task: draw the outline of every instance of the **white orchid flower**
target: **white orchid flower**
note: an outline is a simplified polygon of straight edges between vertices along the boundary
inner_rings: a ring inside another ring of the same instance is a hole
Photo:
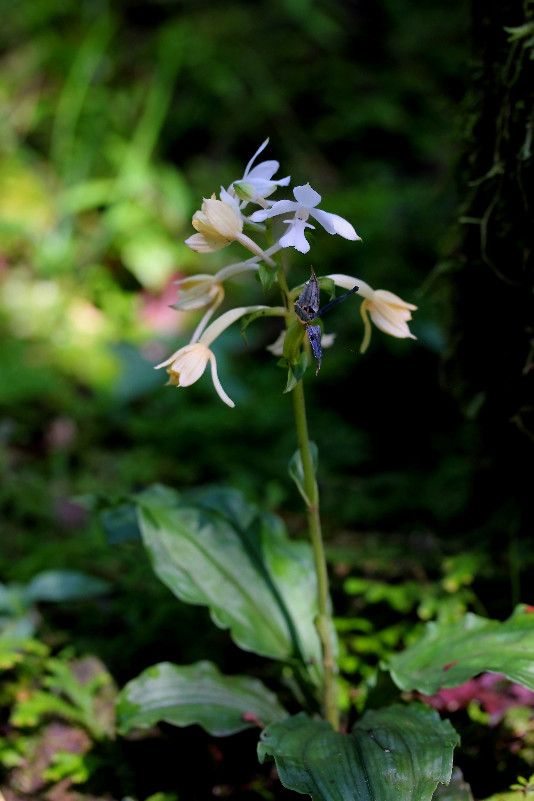
[[[290,226],[284,235],[280,238],[279,243],[282,247],[293,247],[302,253],[308,253],[310,246],[304,234],[305,228],[315,228],[307,220],[311,216],[330,234],[338,234],[349,240],[355,241],[360,239],[353,227],[348,221],[338,215],[315,208],[321,202],[321,196],[308,184],[295,187],[293,191],[296,201],[284,200],[274,202],[270,208],[257,211],[249,219],[253,222],[260,222],[272,217],[294,212],[293,218],[282,221]]]
[[[190,311],[202,308],[216,302],[224,296],[224,290],[221,283],[218,279],[218,275],[202,274],[193,275],[177,280],[175,283],[178,288],[178,300],[173,306],[176,310],[185,311]]]
[[[216,338],[229,326],[246,314],[266,308],[268,306],[249,306],[236,308],[226,312],[205,329],[198,339],[179,349],[166,360],[155,367],[156,370],[166,366],[169,377],[168,385],[179,387],[189,386],[197,381],[203,374],[209,361],[211,365],[212,378],[216,391],[223,402],[232,408],[236,406],[223,389],[218,377],[215,354],[208,348]]]
[[[351,289],[356,282],[360,288],[358,294],[364,298],[361,307],[361,312],[364,324],[364,337],[360,350],[361,354],[366,351],[371,337],[371,327],[368,315],[376,326],[385,333],[398,338],[416,338],[409,330],[408,321],[412,319],[411,311],[415,311],[418,307],[406,302],[396,295],[386,290],[374,290],[365,282],[348,275],[338,274],[327,275],[336,285],[346,289]]]
[[[199,253],[209,253],[214,252],[230,245],[232,241],[237,241],[253,253],[266,261],[271,267],[275,264],[255,242],[243,233],[243,216],[231,197],[229,203],[224,200],[218,200],[213,193],[211,198],[203,200],[201,210],[197,210],[193,216],[192,223],[197,232],[185,240],[185,244],[193,250]],[[224,197],[227,193],[223,189]]]
[[[280,167],[279,162],[274,160],[264,161],[253,167],[254,161],[267,145],[270,139],[266,139],[254,155],[247,165],[242,180],[234,181],[228,190],[230,194],[234,194],[242,201],[241,208],[249,202],[254,202],[264,207],[266,206],[265,199],[273,193],[278,186],[287,186],[290,181],[290,176],[277,180],[272,180],[272,176]]]

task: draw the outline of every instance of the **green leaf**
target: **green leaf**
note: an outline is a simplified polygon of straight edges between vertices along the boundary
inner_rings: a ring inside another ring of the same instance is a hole
[[[295,319],[287,328],[283,344],[283,355],[291,365],[298,365],[301,355],[301,347],[305,332],[305,327],[299,320]]]
[[[306,353],[302,350],[298,362],[295,364],[289,364],[285,361],[284,366],[288,366],[288,376],[286,386],[284,390],[284,394],[292,391],[304,375],[308,365],[308,359]]]
[[[108,582],[90,576],[81,572],[66,570],[50,570],[41,572],[31,580],[25,589],[25,598],[31,602],[48,601],[58,602],[83,599],[95,597],[109,592],[110,586]]]
[[[261,309],[244,316],[241,320],[241,333],[243,335],[250,324],[260,318],[275,316],[280,317],[286,317],[287,312],[284,306],[274,306]]]
[[[81,753],[74,753],[66,751],[59,751],[52,755],[49,767],[43,771],[42,776],[46,781],[59,782],[64,779],[69,779],[71,783],[85,783],[89,778],[90,772],[85,759],[85,755]]]
[[[334,281],[326,276],[322,277],[318,277],[318,283],[321,290],[325,292],[329,295],[329,299],[332,300],[335,298],[336,290],[336,286]],[[355,281],[356,284],[356,278]]]
[[[469,784],[466,782],[460,769],[456,767],[453,768],[451,780],[448,786],[438,785],[433,797],[433,801],[473,801],[473,796]]]
[[[288,468],[290,477],[294,480],[298,490],[308,507],[312,502],[307,498],[304,486],[304,473],[301,454],[299,448],[293,455],[289,463],[289,467]],[[317,472],[318,460],[318,450],[317,446],[314,442],[310,442],[310,450],[312,458],[314,472],[314,476]]]
[[[261,262],[259,266],[258,275],[261,282],[262,288],[264,292],[269,291],[277,278],[278,270],[278,266],[271,267],[263,262]]]
[[[430,696],[442,688],[451,688],[462,684],[478,674],[486,671],[504,674],[508,678],[534,691],[534,616],[525,605],[517,607],[512,616],[505,622],[486,619],[470,613],[451,624],[428,623],[420,640],[403,652],[392,657],[388,665],[392,678],[401,690],[416,690]]]
[[[198,724],[211,734],[217,736],[226,736],[255,726],[285,719],[287,715],[274,693],[270,691],[258,680],[243,676],[223,676],[211,662],[203,661],[187,666],[177,666],[167,662],[150,667],[126,685],[119,696],[117,711],[120,732],[125,733],[135,728],[147,728],[162,720],[180,727]]]
[[[451,777],[453,748],[459,743],[459,738],[448,720],[441,721],[436,711],[419,704],[408,706],[395,705],[376,711],[368,711],[348,734],[336,733],[326,721],[312,720],[302,713],[283,722],[270,725],[261,733],[258,754],[261,763],[269,754],[275,758],[279,775],[284,786],[303,794],[310,794],[315,801],[416,801],[429,801],[438,783],[448,783]]]
[[[174,490],[155,486],[137,497],[139,526],[157,576],[181,599],[188,603],[208,606],[213,622],[222,629],[229,629],[233,639],[242,649],[283,661],[297,660],[315,684],[321,684],[322,667],[320,643],[314,624],[316,613],[316,583],[311,546],[306,542],[289,541],[282,521],[273,515],[260,513],[257,508],[247,503],[239,492],[225,489],[213,489],[195,493],[191,500],[182,499]]]

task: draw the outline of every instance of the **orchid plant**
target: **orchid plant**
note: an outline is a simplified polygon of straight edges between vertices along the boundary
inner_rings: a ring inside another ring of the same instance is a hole
[[[320,315],[343,299],[360,303],[364,329],[361,353],[369,347],[372,323],[383,332],[397,338],[415,338],[408,325],[415,307],[388,290],[374,289],[360,278],[338,273],[316,274],[310,265],[310,280],[289,288],[291,249],[307,254],[311,249],[305,232],[313,227],[310,217],[328,234],[342,236],[349,244],[361,241],[350,221],[320,208],[322,196],[307,183],[293,188],[293,199],[270,200],[275,191],[289,186],[290,176],[277,180],[278,161],[255,162],[269,142],[265,141],[249,162],[242,177],[204,201],[193,217],[194,233],[185,243],[200,255],[215,252],[235,243],[252,254],[212,274],[205,272],[179,279],[176,309],[183,312],[205,310],[190,340],[156,367],[167,369],[169,386],[184,389],[201,378],[209,362],[215,391],[229,408],[235,405],[221,385],[212,344],[240,319],[242,328],[265,316],[280,317],[284,328],[269,349],[289,373],[284,391],[292,396],[298,448],[290,463],[290,472],[305,503],[309,541],[291,541],[279,519],[248,504],[237,490],[209,488],[183,494],[161,486],[149,488],[135,497],[138,526],[157,574],[182,601],[208,606],[214,624],[228,631],[237,645],[281,664],[280,678],[300,712],[291,715],[278,697],[257,678],[221,675],[213,662],[203,661],[186,667],[164,663],[149,668],[123,688],[118,709],[121,732],[150,726],[163,720],[183,727],[195,722],[217,737],[253,727],[260,727],[259,759],[274,758],[283,785],[320,801],[359,799],[366,801],[430,801],[438,783],[447,784],[451,778],[453,750],[459,739],[448,720],[441,720],[435,710],[420,703],[367,710],[347,732],[346,708],[340,714],[336,641],[320,515],[319,491],[316,477],[317,449],[309,438],[303,379],[314,354],[319,372],[322,350],[333,342],[333,335],[324,335]],[[483,629],[486,622],[472,615],[452,631],[433,631],[386,666],[398,688],[428,693],[463,682],[487,667],[487,653],[479,645],[471,660],[453,656],[473,649],[472,627]],[[246,272],[257,273],[265,290],[276,284],[281,294],[280,306],[256,304],[228,309],[211,321],[225,299],[225,282]],[[531,637],[525,608],[519,608],[497,634],[502,638]],[[509,676],[523,675],[519,665],[506,664],[502,650],[492,663]],[[332,298],[323,311],[318,306],[321,289]],[[335,300],[336,286],[347,292]]]
[[[237,242],[255,255],[251,258],[227,266],[214,275],[202,274],[178,280],[179,296],[175,308],[184,311],[205,307],[207,311],[193,335],[190,344],[180,349],[156,368],[166,367],[170,377],[169,384],[178,387],[188,386],[201,376],[207,363],[211,360],[213,381],[219,397],[230,406],[234,405],[222,388],[217,375],[215,356],[206,347],[230,325],[247,314],[278,315],[285,319],[287,331],[299,320],[295,302],[303,286],[289,290],[287,283],[287,258],[273,259],[291,247],[304,254],[309,252],[310,246],[305,235],[305,228],[315,228],[307,221],[311,215],[329,234],[337,234],[350,241],[361,241],[352,224],[340,216],[317,208],[323,198],[308,184],[295,187],[293,193],[295,200],[268,200],[278,187],[289,185],[290,177],[272,180],[279,167],[278,161],[265,161],[252,166],[268,143],[266,139],[248,163],[242,179],[232,182],[228,189],[221,188],[219,199],[212,195],[193,216],[193,226],[197,232],[186,240],[186,244],[197,253],[211,253]],[[319,284],[331,291],[336,285],[352,292],[357,284],[364,301],[361,308],[366,331],[360,351],[365,352],[369,344],[371,332],[368,314],[377,327],[386,333],[399,338],[414,337],[407,326],[415,307],[386,290],[374,290],[366,283],[347,275],[335,274],[325,276]],[[276,280],[281,290],[283,305],[279,307],[242,307],[222,315],[217,324],[205,327],[224,298],[223,282],[246,271],[259,271],[265,288]],[[263,250],[255,239],[242,232],[246,226],[259,236],[268,233],[258,224],[278,219],[287,227],[276,243]],[[289,385],[293,390],[295,374],[300,378],[304,362],[300,357],[301,337],[290,336],[291,341],[282,351],[291,373]],[[261,209],[245,215],[248,204],[260,205]]]

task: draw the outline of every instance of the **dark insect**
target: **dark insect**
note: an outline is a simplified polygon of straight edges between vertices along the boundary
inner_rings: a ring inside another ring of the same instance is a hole
[[[301,323],[306,327],[311,347],[318,364],[316,374],[317,375],[320,369],[322,358],[321,335],[321,329],[319,325],[310,325],[313,320],[320,317],[353,294],[358,291],[359,287],[355,285],[351,290],[326,304],[323,308],[319,309],[320,291],[319,285],[314,271],[312,266],[310,280],[306,282],[302,291],[294,305],[298,317]]]

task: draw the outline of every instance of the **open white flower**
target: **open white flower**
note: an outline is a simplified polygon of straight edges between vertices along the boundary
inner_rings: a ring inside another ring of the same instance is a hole
[[[321,196],[308,184],[293,188],[293,193],[296,201],[285,200],[277,201],[268,209],[263,209],[256,212],[249,218],[252,222],[260,222],[272,217],[294,212],[294,217],[283,221],[290,226],[278,243],[283,247],[293,247],[303,253],[308,253],[310,246],[304,234],[306,228],[315,228],[307,220],[311,215],[329,234],[338,234],[349,240],[355,241],[360,239],[353,227],[348,221],[338,215],[315,208],[321,202]]]
[[[156,370],[166,366],[169,377],[168,385],[179,387],[189,386],[197,381],[203,374],[209,361],[211,365],[212,379],[216,390],[222,401],[231,407],[236,406],[223,389],[218,376],[215,356],[208,346],[228,327],[245,314],[260,310],[269,307],[263,306],[237,307],[223,314],[203,331],[197,340],[179,349],[166,360],[155,367]]]
[[[349,290],[357,281],[359,288],[358,294],[364,298],[361,307],[361,312],[364,324],[364,337],[360,350],[361,354],[365,352],[369,344],[371,336],[371,326],[369,320],[369,315],[374,324],[385,333],[398,338],[416,338],[409,330],[408,321],[412,319],[411,311],[415,311],[418,306],[408,303],[387,290],[374,290],[365,282],[348,275],[338,274],[327,275],[338,286]]]
[[[230,194],[234,194],[243,202],[240,206],[244,206],[249,202],[254,202],[265,207],[265,198],[269,197],[279,186],[287,186],[290,181],[290,176],[277,180],[272,180],[272,176],[279,168],[279,162],[274,160],[264,161],[253,167],[254,161],[267,145],[270,139],[266,139],[254,155],[247,165],[242,180],[234,181],[228,190]]]

